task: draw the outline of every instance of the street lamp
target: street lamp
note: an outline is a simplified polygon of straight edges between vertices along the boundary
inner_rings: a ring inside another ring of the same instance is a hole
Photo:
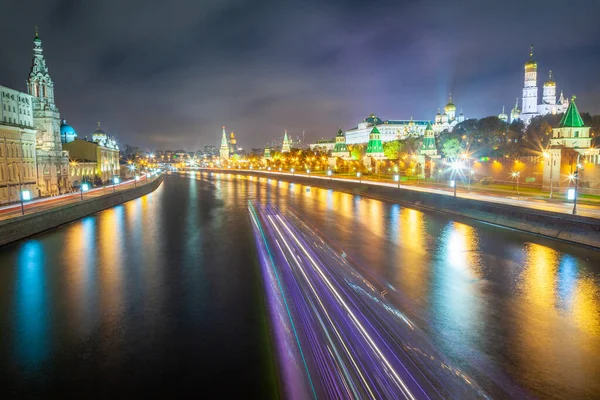
[[[512,172],[511,175],[513,178],[514,180],[516,177],[516,181],[517,195],[519,195],[519,182],[520,172]]]
[[[119,177],[115,177],[117,176],[113,177],[113,192],[115,192],[116,191],[115,186],[115,185],[119,184],[120,180]]]
[[[306,171],[310,178],[310,169],[307,169]]]
[[[83,192],[85,192],[89,190],[89,185],[86,183],[82,183],[80,187],[81,199],[82,201],[83,199]]]
[[[357,172],[356,176],[359,178],[359,183],[361,183],[361,172]]]
[[[291,168],[291,171],[294,176],[295,170],[294,168],[293,168]]]
[[[331,178],[329,179],[332,180],[332,171],[330,169],[327,171],[327,175]]]
[[[574,174],[569,175],[569,179],[575,183],[575,187],[571,193],[568,193],[568,198],[572,197],[574,204],[573,202],[573,207],[572,214],[576,216],[577,210],[577,202],[578,188],[579,162],[579,158],[578,156],[578,160]],[[573,189],[569,189],[570,192]]]
[[[553,178],[552,180],[553,172],[553,153],[544,152],[543,155],[543,157],[547,159],[549,158],[550,164],[550,190],[549,199],[552,199],[553,189]]]
[[[450,186],[453,187],[453,196],[456,197],[457,193],[457,189],[456,174],[461,168],[462,170],[462,165],[459,161],[455,161],[451,163],[452,174],[452,178],[453,178],[450,182]]]
[[[20,201],[21,205],[22,215],[24,215],[24,201],[28,201],[31,200],[31,192],[28,190],[21,190],[20,188]]]
[[[400,186],[400,178],[399,174],[395,174],[393,178],[395,182],[398,182],[398,189]]]

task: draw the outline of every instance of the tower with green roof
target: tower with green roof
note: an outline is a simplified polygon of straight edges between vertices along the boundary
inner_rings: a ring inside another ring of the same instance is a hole
[[[266,161],[267,160],[271,159],[271,151],[269,146],[267,145],[264,150],[264,154],[263,157]]]
[[[382,142],[380,137],[380,133],[376,126],[374,126],[369,135],[369,141],[367,147],[366,155],[375,158],[385,158],[384,154]]]
[[[437,149],[435,140],[435,136],[433,128],[430,122],[428,122],[427,126],[424,133],[422,144],[422,146],[420,150],[420,154],[423,155],[432,156],[437,155]]]
[[[336,136],[334,148],[332,152],[332,156],[335,157],[342,157],[340,158],[349,157],[350,153],[346,144],[346,140],[345,135],[340,127]]]
[[[591,147],[590,127],[585,127],[582,119],[575,103],[576,96],[573,96],[570,102],[567,110],[561,119],[558,127],[553,129],[552,136],[550,140],[550,146],[555,147],[560,147],[580,149],[586,149]]]

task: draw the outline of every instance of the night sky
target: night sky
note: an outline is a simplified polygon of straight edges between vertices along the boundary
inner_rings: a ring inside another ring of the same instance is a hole
[[[83,138],[95,129],[97,121],[124,146],[128,142],[149,150],[182,148],[192,151],[208,144],[219,145],[221,125],[237,132],[238,144],[245,148],[263,147],[266,141],[282,135],[285,128],[295,135],[304,129],[308,140],[334,136],[339,127],[349,129],[372,112],[384,119],[433,119],[438,107],[445,105],[449,91],[467,118],[498,114],[504,104],[508,112],[521,95],[524,62],[528,59],[529,45],[534,43],[539,87],[552,69],[559,88],[567,95],[577,94],[579,110],[600,113],[600,2],[591,0],[495,1],[467,0],[445,1],[336,1],[186,0],[154,1],[111,0],[97,1],[48,0],[40,1],[3,1],[0,15],[0,84],[24,91],[32,56],[34,25],[38,25],[48,66],[55,84],[56,102],[61,113]]]

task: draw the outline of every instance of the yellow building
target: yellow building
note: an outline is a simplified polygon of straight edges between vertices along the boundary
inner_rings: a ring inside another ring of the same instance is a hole
[[[63,149],[69,151],[70,158],[72,163],[83,163],[87,165],[89,162],[93,162],[95,166],[94,174],[91,178],[99,177],[104,182],[110,182],[114,176],[120,176],[119,151],[118,146],[114,145],[114,140],[99,140],[94,134],[96,141],[90,141],[77,139],[69,143],[63,143]],[[77,176],[72,172],[71,181],[80,179],[73,179]],[[82,174],[86,173],[80,171],[80,177],[87,176]]]

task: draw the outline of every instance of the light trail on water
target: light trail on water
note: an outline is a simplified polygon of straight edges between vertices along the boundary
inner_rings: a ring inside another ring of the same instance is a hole
[[[291,212],[284,213],[270,204],[248,204],[256,235],[260,235],[260,247],[266,248],[271,258],[262,263],[268,264],[278,278],[280,287],[278,296],[285,297],[289,323],[294,334],[304,365],[305,382],[310,382],[314,395],[319,398],[399,398],[410,399],[451,398],[488,398],[471,378],[445,361],[413,323],[384,298],[381,292],[362,275],[343,252],[332,247],[296,215]]]

